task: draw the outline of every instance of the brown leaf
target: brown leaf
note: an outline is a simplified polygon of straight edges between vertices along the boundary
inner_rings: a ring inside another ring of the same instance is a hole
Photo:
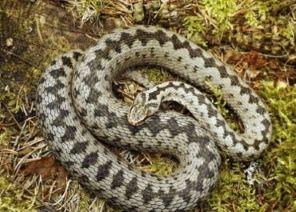
[[[59,185],[63,186],[66,182],[66,181],[68,174],[61,164],[56,160],[52,157],[43,157],[38,160],[28,163],[25,167],[20,170],[22,174],[29,175],[37,174],[41,175],[44,180],[52,179],[57,181]]]
[[[232,51],[227,54],[228,62],[235,64],[240,63],[245,63],[249,69],[253,69],[257,70],[264,67],[268,64],[268,62],[262,55],[255,51],[251,51],[247,53],[237,53],[233,51]]]
[[[246,62],[254,69],[258,69],[262,68],[268,64],[268,63],[264,57],[261,55],[257,53],[259,52],[253,51],[252,51],[247,54],[242,57],[244,57]]]

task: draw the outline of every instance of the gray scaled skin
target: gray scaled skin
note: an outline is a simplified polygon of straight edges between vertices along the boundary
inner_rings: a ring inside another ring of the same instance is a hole
[[[115,97],[112,91],[112,82],[116,76],[123,74],[127,68],[138,65],[157,65],[167,68],[191,84],[208,89],[205,82],[207,79],[220,88],[225,99],[241,118],[245,128],[245,132],[241,134],[232,131],[205,99],[198,94],[198,107],[202,108],[200,115],[210,120],[211,126],[215,126],[218,137],[224,139],[217,145],[231,157],[240,160],[249,160],[258,157],[267,146],[270,138],[271,128],[269,116],[262,102],[250,87],[245,84],[232,70],[196,45],[179,35],[161,28],[149,26],[137,26],[131,28],[116,30],[112,33],[102,37],[95,46],[91,47],[84,52],[74,51],[65,54],[54,60],[44,73],[40,81],[37,94],[38,113],[43,132],[53,152],[71,174],[79,179],[81,183],[99,195],[106,198],[110,203],[130,211],[183,211],[195,207],[198,201],[207,195],[217,181],[220,158],[214,142],[217,138],[212,138],[213,133],[204,129],[205,121],[197,121],[190,117],[172,111],[168,111],[156,113],[139,126],[133,126],[128,123],[127,117],[130,107]],[[136,170],[120,159],[103,145],[102,140],[112,145],[135,150],[169,153],[177,158],[180,163],[179,169],[169,177],[161,177]]]

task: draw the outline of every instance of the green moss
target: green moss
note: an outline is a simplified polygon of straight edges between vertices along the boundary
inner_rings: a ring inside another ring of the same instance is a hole
[[[239,163],[235,163],[235,167],[231,167],[227,161],[223,163],[223,167],[220,173],[220,177],[218,185],[214,191],[211,195],[208,201],[212,209],[219,211],[259,211],[259,204],[256,196],[255,189],[253,188],[244,181],[244,174]]]
[[[3,86],[4,90],[0,92],[0,102],[5,102],[7,106],[12,113],[17,113],[19,111],[22,104],[22,100],[14,90],[15,89],[11,90],[7,85],[3,83]],[[0,85],[2,84],[0,81]]]
[[[0,130],[0,146],[3,145],[3,146],[7,145],[7,140],[8,142],[11,138],[11,134],[12,134],[8,128],[3,128],[5,129]]]
[[[254,1],[250,4],[248,5],[244,5],[247,10],[244,16],[246,20],[247,24],[248,24],[252,27],[257,27],[261,25],[266,19],[269,14],[269,8],[267,4],[267,2]]]
[[[194,16],[188,16],[184,18],[183,24],[186,30],[187,36],[193,41],[205,47],[207,43],[205,37],[209,38],[209,35],[212,35],[220,42],[225,35],[225,33],[229,34],[229,33],[233,28],[233,23],[232,19],[238,9],[237,0],[203,0],[200,4],[199,10],[202,11]]]
[[[285,28],[284,26],[282,30],[282,35],[287,38],[290,42],[291,45],[294,45],[295,44],[295,40],[296,38],[295,39],[296,28],[295,24],[291,22],[288,22],[288,23]]]
[[[265,184],[265,189],[264,196],[268,202],[273,203],[275,208],[281,209],[296,209],[296,154],[295,155],[296,149],[296,87],[289,86],[285,88],[280,88],[274,87],[272,82],[262,82],[262,94],[268,102],[269,108],[270,108],[273,125],[272,144],[266,156],[266,164],[262,167],[268,172],[268,180]]]
[[[205,30],[205,23],[203,18],[199,16],[188,16],[184,18],[184,24],[183,24],[186,29],[186,34],[189,39],[198,44],[203,46],[207,46],[205,40],[204,36]]]
[[[105,2],[106,4],[106,0],[83,0],[75,1],[71,0],[73,1],[69,1],[69,7],[68,5],[69,10],[73,12],[76,17],[81,20],[81,23],[84,23],[90,20],[93,20],[97,18],[101,13],[102,7],[103,9]]]
[[[153,83],[159,84],[166,81],[170,78],[170,74],[161,70],[157,68],[149,68],[143,72],[147,75],[147,76],[149,80],[150,81],[155,82]]]
[[[13,172],[15,163],[20,165],[24,158],[20,160],[22,156],[15,153],[27,140],[23,137],[31,139],[36,136],[35,132],[30,123],[26,123],[24,119],[30,116],[30,122],[36,126],[34,115],[31,111],[38,81],[43,70],[52,59],[63,51],[76,47],[70,47],[63,34],[56,34],[54,37],[52,29],[38,21],[40,16],[38,13],[42,4],[27,3],[16,1],[4,1],[0,3],[0,44],[1,48],[0,53],[1,68],[0,87],[0,168],[1,172],[0,183],[0,211],[33,211],[39,204],[35,199],[39,199],[42,194],[38,187],[34,187],[33,191],[28,188],[28,193],[20,188],[13,182],[7,180],[2,176],[6,175],[8,179],[16,179],[17,182],[31,185],[30,179],[18,179],[19,172]],[[8,46],[6,40],[10,41]],[[32,28],[32,32],[28,32]]]
[[[236,47],[244,49],[255,49],[261,52],[281,55],[285,52],[295,53],[295,38],[296,26],[293,22],[293,13],[277,13],[280,9],[285,10],[277,6],[281,3],[283,4],[283,8],[289,8],[290,3],[288,1],[282,2],[278,0],[258,1],[242,1],[242,2],[235,0],[227,1],[229,0],[204,0],[198,3],[197,3],[195,15],[189,15],[183,19],[183,23],[187,36],[193,41],[203,46],[227,43],[236,44]]]
[[[217,86],[216,86],[208,80],[209,81],[205,81],[206,84],[211,92],[211,95],[208,95],[208,97],[216,108],[217,108],[218,112],[221,114],[228,124],[230,128],[236,131],[243,132],[243,125],[240,120],[238,116],[228,107],[224,98],[224,96],[221,89]]]
[[[24,199],[22,191],[19,189],[13,184],[8,181],[3,177],[0,176],[0,211],[13,211],[17,212],[26,211],[35,211],[33,208],[34,201]]]
[[[177,168],[178,164],[174,161],[166,157],[162,157],[161,155],[157,155],[153,157],[152,162],[152,163],[146,166],[141,166],[141,169],[147,172],[153,173],[160,176],[167,176],[173,173],[173,171]]]
[[[209,15],[213,20],[213,24],[217,33],[218,34],[222,36],[225,31],[227,30],[231,30],[233,27],[231,20],[233,16],[237,10],[237,0],[202,0],[203,3],[207,12]]]
[[[265,100],[270,111],[273,125],[272,141],[268,150],[263,155],[262,160],[258,161],[258,170],[262,170],[254,176],[254,185],[249,185],[245,179],[241,163],[232,163],[225,159],[221,169],[220,179],[218,185],[208,200],[209,204],[214,210],[221,211],[268,211],[272,210],[287,211],[292,211],[296,209],[296,153],[296,87],[288,86],[285,88],[276,88],[271,81],[261,81],[260,94]]]
[[[80,192],[79,190],[79,198],[80,198],[78,207],[79,209],[79,211],[102,211],[102,208],[104,208],[105,200],[95,199],[90,198],[88,194],[81,190]]]
[[[291,211],[296,210],[296,139],[296,101],[296,88],[291,86],[284,88],[278,88],[268,81],[261,81],[260,94],[265,98],[271,114],[273,126],[272,142],[268,150],[263,154],[263,158],[258,162],[261,172],[255,176],[255,185],[249,185],[245,180],[243,170],[243,164],[231,162],[227,159],[223,161],[219,183],[209,198],[206,200],[213,210],[222,211]],[[269,47],[282,49],[277,46],[282,46],[286,49],[295,49],[295,25],[290,21],[290,16],[283,13],[275,17],[272,16],[273,6],[280,2],[276,0],[268,1],[250,1],[204,0],[198,4],[197,16],[191,15],[184,19],[184,25],[189,37],[195,42],[205,46],[212,41],[212,37],[220,38],[226,35],[230,37],[229,42],[233,38],[237,41],[237,34],[241,33],[243,38],[249,38],[259,42],[259,47],[266,42]],[[32,92],[45,65],[57,55],[74,47],[75,41],[71,46],[66,37],[49,33],[52,29],[38,21],[34,13],[30,13],[33,17],[27,17],[25,21],[18,19],[13,21],[12,14],[17,14],[16,8],[8,11],[0,9],[1,14],[5,12],[1,24],[9,23],[0,27],[1,36],[4,40],[9,39],[12,44],[15,57],[10,54],[5,54],[5,60],[1,67],[3,80],[0,80],[0,101],[7,106],[10,112],[14,115],[19,112],[21,107],[26,106],[26,97]],[[33,210],[32,206],[35,202],[24,198],[21,190],[4,178],[0,176],[0,211],[28,211]],[[84,22],[100,15],[107,1],[99,0],[88,0],[76,1],[69,1],[72,11]],[[151,158],[152,164],[141,166],[144,170],[161,175],[169,175],[175,168],[176,164],[165,158],[155,155]],[[80,201],[78,207],[80,211],[88,211],[91,204],[92,210],[99,211],[104,207],[108,211],[112,210],[104,206],[104,200],[93,201],[89,196],[80,190],[75,190]],[[5,127],[0,129],[0,144],[7,146],[12,137],[20,136],[15,126],[10,126],[10,120],[4,124]],[[150,69],[146,72],[150,80],[157,83],[170,79],[170,75],[156,69]],[[217,91],[217,98],[214,102],[223,113],[228,113],[224,109],[223,97]],[[35,29],[35,24],[43,36],[42,40],[37,36],[26,31],[30,28]],[[0,114],[1,119],[8,119],[6,108]],[[19,160],[18,156],[13,156],[13,160]],[[36,196],[30,195],[33,200]],[[4,42],[3,47],[8,48]],[[34,63],[39,67],[33,67]],[[37,10],[34,8],[29,11]],[[240,16],[238,12],[242,12]]]

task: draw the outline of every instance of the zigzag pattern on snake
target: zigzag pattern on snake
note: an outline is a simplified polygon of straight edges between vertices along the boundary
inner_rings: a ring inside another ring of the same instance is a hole
[[[271,136],[271,125],[269,116],[263,103],[250,87],[245,84],[230,68],[219,61],[198,46],[179,35],[161,28],[150,26],[137,26],[117,30],[100,38],[95,46],[91,47],[84,52],[74,51],[64,54],[52,62],[41,78],[37,93],[37,107],[43,132],[53,152],[71,174],[79,179],[82,184],[107,199],[110,203],[125,209],[140,211],[173,211],[186,210],[194,207],[199,199],[207,195],[217,181],[220,158],[216,146],[233,158],[240,160],[249,160],[257,158],[267,146]],[[205,80],[220,88],[224,98],[242,120],[245,132],[239,133],[231,129],[217,110],[204,95],[191,86],[183,83],[168,83],[148,91],[149,100],[157,99],[165,91],[172,94],[169,100],[181,101],[184,96],[186,106],[192,113],[196,119],[173,111],[163,111],[156,113],[137,126],[130,125],[127,118],[130,107],[115,97],[112,90],[112,81],[130,67],[147,64],[164,67],[194,86],[208,89]],[[176,157],[180,163],[178,170],[168,177],[161,177],[139,171],[120,159],[99,141],[103,140],[112,145],[139,151],[147,151],[168,153]],[[178,92],[184,93],[179,97]]]

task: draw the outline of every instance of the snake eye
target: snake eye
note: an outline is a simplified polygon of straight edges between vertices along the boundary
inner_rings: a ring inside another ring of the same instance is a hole
[[[144,92],[140,92],[142,93],[138,93],[135,98],[133,102],[133,105],[140,105],[144,106],[145,104],[146,96]]]

